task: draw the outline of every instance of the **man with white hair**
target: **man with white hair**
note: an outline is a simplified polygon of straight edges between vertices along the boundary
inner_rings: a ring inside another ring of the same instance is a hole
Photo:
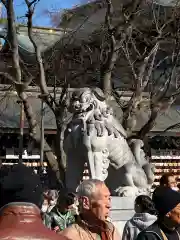
[[[72,225],[64,230],[61,234],[62,234],[70,239],[75,240],[80,240],[78,239],[87,240],[120,240],[120,236],[112,223],[108,222],[107,219],[109,215],[111,204],[111,199],[109,190],[105,184],[105,183],[99,180],[93,179],[89,179],[91,180],[86,180],[82,182],[79,186],[77,190],[77,194],[79,201],[79,216],[76,222]]]

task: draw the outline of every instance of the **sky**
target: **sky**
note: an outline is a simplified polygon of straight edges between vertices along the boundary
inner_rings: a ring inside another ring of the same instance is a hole
[[[50,11],[57,11],[58,9],[71,8],[77,5],[82,1],[78,0],[40,0],[36,7],[36,9],[33,21],[33,25],[38,26],[47,26],[45,27],[51,26],[50,20],[48,16],[45,13],[44,15],[44,11],[48,9]],[[16,17],[20,19],[21,22],[23,19],[23,17],[26,12],[26,6],[24,2],[24,0],[14,0],[14,4],[16,15]]]

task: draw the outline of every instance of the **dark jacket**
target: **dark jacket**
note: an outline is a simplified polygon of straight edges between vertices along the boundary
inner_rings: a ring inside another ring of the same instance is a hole
[[[162,235],[158,224],[157,221],[151,225],[140,233],[139,234],[137,238],[135,239],[138,240],[164,240]]]
[[[161,232],[161,230],[157,221],[155,223],[150,226],[146,229],[141,232],[138,236],[136,240],[164,240],[163,236]],[[170,231],[166,229],[166,230],[162,228],[163,232],[169,236],[166,235],[167,239],[169,239],[168,236],[171,237],[169,238],[175,240],[179,239],[177,232],[178,231]]]
[[[148,213],[135,213],[135,214],[130,220],[126,222],[123,232],[123,235],[122,240],[135,240],[139,233],[148,227],[152,224],[157,220],[157,217]]]
[[[19,239],[32,239],[32,240],[36,239],[41,240],[41,239],[46,240],[52,239],[53,240],[67,240],[67,238],[63,236],[57,234],[51,231],[43,225],[40,213],[40,211],[36,206],[30,203],[11,203],[9,204],[4,206],[0,211],[0,239],[18,240]]]

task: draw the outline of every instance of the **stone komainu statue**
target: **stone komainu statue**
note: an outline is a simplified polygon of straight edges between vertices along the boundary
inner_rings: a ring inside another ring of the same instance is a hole
[[[141,149],[143,142],[140,140],[133,140],[129,146],[126,139],[126,133],[122,126],[115,118],[112,110],[107,104],[101,89],[92,89],[86,88],[82,90],[75,91],[72,96],[70,106],[70,112],[74,114],[65,131],[64,138],[64,150],[67,156],[67,162],[66,183],[68,188],[75,190],[82,179],[85,163],[87,162],[91,178],[99,179],[106,182],[112,193],[113,194],[126,195],[140,189],[147,189],[154,180],[154,176],[152,167],[146,159],[143,150]]]

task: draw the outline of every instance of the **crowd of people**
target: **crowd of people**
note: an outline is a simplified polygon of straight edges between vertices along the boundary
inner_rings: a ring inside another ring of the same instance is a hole
[[[0,174],[0,239],[37,239],[82,240],[176,240],[180,239],[180,195],[174,175],[168,174],[164,175],[160,181],[160,185],[154,191],[152,196],[140,195],[135,200],[134,206],[135,214],[126,224],[122,236],[119,235],[118,231],[109,217],[111,205],[111,198],[109,190],[103,181],[94,179],[84,180],[78,187],[76,193],[66,190],[56,191],[58,190],[45,190],[43,189],[39,175],[35,174],[32,169],[27,167],[22,164],[19,164],[12,167],[11,171],[5,172],[1,169]]]
[[[167,173],[161,177],[159,186],[155,189],[151,199],[149,196],[141,195],[136,198],[135,203],[135,213],[133,217],[127,222],[124,228],[122,239],[125,240],[180,240],[180,194],[178,186],[176,179],[172,173]]]

